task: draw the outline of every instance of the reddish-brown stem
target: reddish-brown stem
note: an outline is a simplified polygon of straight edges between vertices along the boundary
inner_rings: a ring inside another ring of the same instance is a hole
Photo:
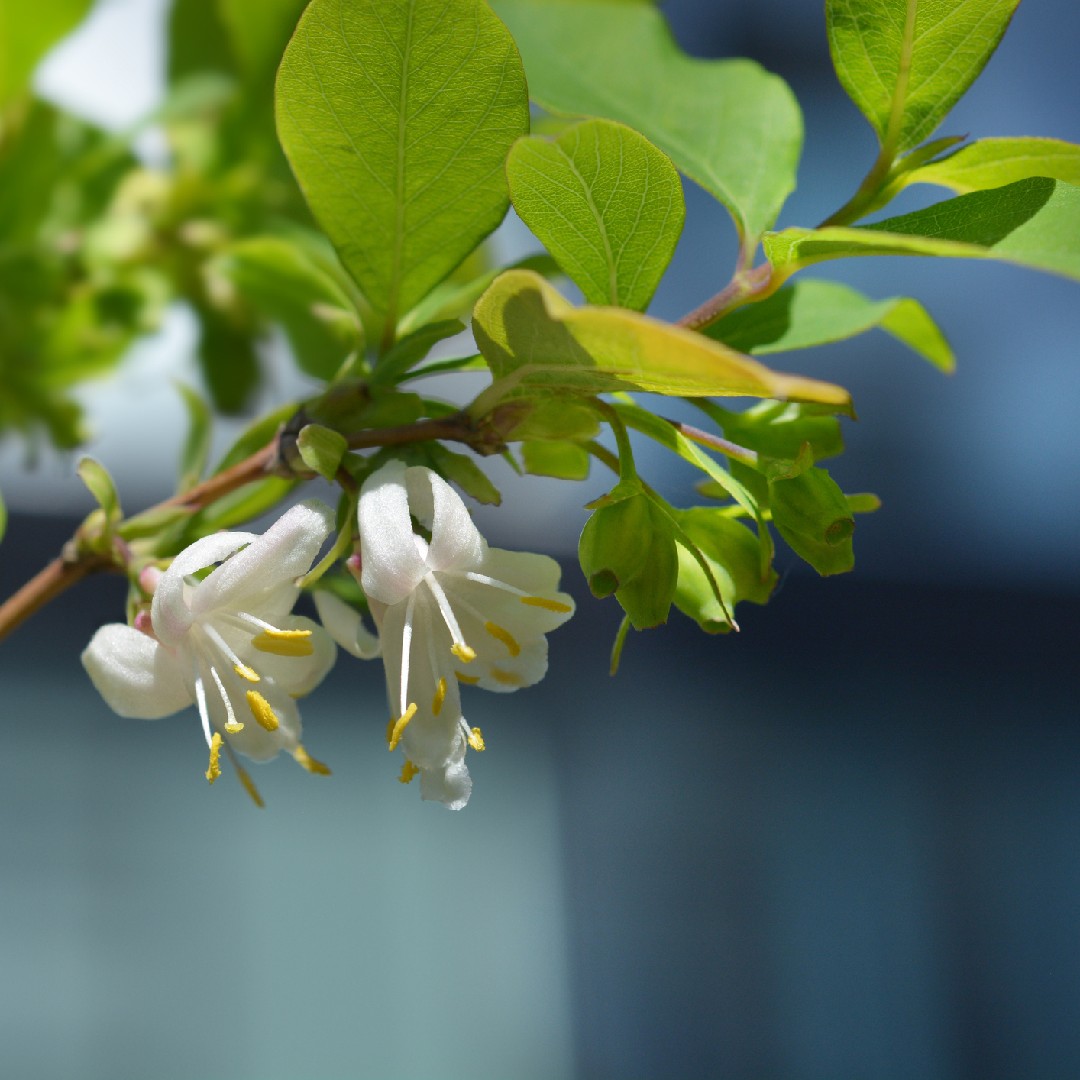
[[[754,269],[738,271],[725,288],[698,307],[679,319],[676,324],[691,329],[701,329],[716,321],[727,312],[752,296],[773,291],[772,267],[766,263]]]

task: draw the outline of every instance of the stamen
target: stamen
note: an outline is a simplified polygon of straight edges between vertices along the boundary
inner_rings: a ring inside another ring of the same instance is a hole
[[[391,751],[395,750],[399,743],[404,731],[417,712],[417,705],[415,702],[410,704],[403,714],[388,726],[388,746]]]
[[[485,749],[485,744],[479,727],[473,727],[469,732],[467,737],[469,745],[474,751],[481,752]]]
[[[232,705],[231,701],[220,676],[214,667],[210,666],[209,670],[218,690],[225,707],[227,718],[224,726],[226,731],[233,735],[243,730],[243,724],[237,720]]]
[[[209,761],[205,776],[209,783],[212,785],[221,774],[220,761],[220,757],[223,740],[220,732],[214,732],[210,744]]]
[[[469,663],[476,658],[476,653],[466,643],[452,608],[442,588],[435,578],[433,572],[428,572],[424,579],[439,608],[440,613],[451,635],[452,643],[451,652],[465,663]]]
[[[318,775],[331,775],[331,769],[325,764],[310,756],[302,745],[298,745],[292,752],[294,759],[304,768],[310,773]]]
[[[250,690],[246,692],[247,702],[252,714],[261,727],[268,732],[274,732],[279,726],[279,720],[269,702],[258,691]]]
[[[238,722],[225,723],[225,731],[230,734],[237,734],[243,731],[245,724]]]
[[[401,714],[406,713],[408,706],[408,687],[411,659],[411,651],[413,631],[413,618],[415,607],[415,591],[409,595],[407,601],[402,636],[402,655],[399,686],[399,707]]]
[[[464,663],[470,663],[476,659],[477,654],[473,649],[463,642],[459,643],[455,642],[451,648],[451,653]]]
[[[515,638],[504,628],[490,621],[484,623],[487,631],[490,635],[504,644],[512,657],[517,657],[521,651],[521,647]]]
[[[445,678],[440,677],[436,689],[432,705],[432,711],[434,716],[438,716],[442,709],[447,693],[447,686]]]
[[[208,747],[212,747],[212,742],[208,710],[207,706],[205,688],[201,675],[196,677],[195,682],[195,693],[198,712],[199,712],[203,731]]]
[[[469,676],[459,672],[455,671],[455,676],[459,682],[468,685],[474,685],[478,684],[480,680],[480,676]]]
[[[527,605],[541,608],[558,613],[567,613],[573,610],[570,605],[557,601],[538,596],[522,596],[521,602]]]
[[[237,675],[249,682],[256,683],[260,681],[260,677],[256,671],[248,666],[241,663],[234,664],[234,670]]]
[[[258,674],[242,661],[217,630],[208,624],[203,624],[201,628],[203,632],[220,651],[226,656],[236,673],[247,681],[254,682],[260,681]]]
[[[313,655],[312,631],[308,629],[284,630],[268,628],[252,638],[252,645],[261,651],[276,655],[290,657],[301,657]]]
[[[254,783],[247,772],[240,764],[235,753],[227,741],[223,741],[223,748],[228,756],[239,780],[257,807],[264,808],[265,804]]]
[[[411,760],[406,759],[401,771],[399,778],[399,782],[403,784],[407,784],[411,782],[414,777],[419,774],[420,770]]]
[[[489,670],[491,675],[499,683],[509,686],[520,687],[524,685],[523,679],[518,674],[493,667]]]

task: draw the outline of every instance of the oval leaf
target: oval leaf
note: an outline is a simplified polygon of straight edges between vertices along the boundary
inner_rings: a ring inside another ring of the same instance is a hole
[[[680,181],[671,161],[645,138],[624,125],[604,120],[591,120],[573,125],[553,140],[537,136],[524,137],[515,144],[506,165],[515,210],[581,290],[590,303],[645,310],[673,254],[684,221],[685,209]]]
[[[310,206],[373,307],[385,316],[389,327],[455,267],[502,219],[509,204],[502,164],[514,140],[528,130],[528,102],[521,63],[509,33],[481,0],[384,0],[357,4],[349,0],[312,0],[283,58],[276,89],[279,137]]]

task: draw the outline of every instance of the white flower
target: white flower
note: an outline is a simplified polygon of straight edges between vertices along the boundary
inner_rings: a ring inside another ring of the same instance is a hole
[[[261,536],[247,532],[224,532],[201,538],[182,551],[156,582],[148,628],[111,624],[99,628],[81,658],[92,682],[110,706],[123,717],[158,719],[195,703],[211,755],[207,776],[211,783],[220,773],[220,752],[236,750],[258,761],[268,760],[285,748],[310,771],[327,772],[327,768],[308,756],[299,741],[302,726],[294,699],[314,689],[331,667],[337,650],[327,633],[311,620],[289,614],[299,594],[295,580],[309,569],[332,526],[332,514],[327,507],[315,502],[295,505]],[[257,795],[242,769],[237,772],[257,802]],[[221,563],[200,581],[199,572]]]
[[[420,773],[422,796],[458,810],[468,802],[472,783],[464,760],[466,747],[485,748],[479,729],[469,727],[462,714],[458,682],[505,693],[538,682],[547,669],[547,633],[566,621],[575,610],[571,597],[558,591],[560,566],[547,556],[488,548],[460,498],[434,471],[393,461],[376,471],[363,484],[359,505],[361,581],[379,630],[392,714],[387,734],[391,750],[401,744],[407,759],[400,779],[406,782]],[[413,518],[418,522],[425,537],[414,531]]]

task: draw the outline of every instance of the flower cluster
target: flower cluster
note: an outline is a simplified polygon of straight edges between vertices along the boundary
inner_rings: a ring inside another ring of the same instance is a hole
[[[466,749],[484,750],[481,731],[466,722],[461,706],[460,683],[505,693],[538,682],[547,671],[547,635],[574,613],[573,599],[558,590],[560,571],[557,562],[544,556],[489,548],[459,497],[433,470],[391,461],[369,476],[359,494],[360,581],[378,630],[378,639],[364,627],[359,613],[328,591],[316,591],[315,602],[324,627],[291,613],[300,591],[296,580],[309,569],[331,529],[331,512],[316,502],[294,506],[262,536],[232,531],[202,538],[180,553],[154,584],[149,618],[100,628],[83,655],[83,664],[107,703],[120,715],[153,720],[195,703],[211,755],[206,777],[212,782],[220,772],[220,754],[224,748],[257,802],[258,796],[232,751],[265,761],[285,749],[312,772],[328,771],[302,749],[296,700],[317,685],[335,661],[334,638],[346,650],[365,659],[382,653],[392,715],[386,732],[389,748],[404,751],[403,783],[419,775],[422,796],[458,810],[468,802],[472,784],[465,761]]]

